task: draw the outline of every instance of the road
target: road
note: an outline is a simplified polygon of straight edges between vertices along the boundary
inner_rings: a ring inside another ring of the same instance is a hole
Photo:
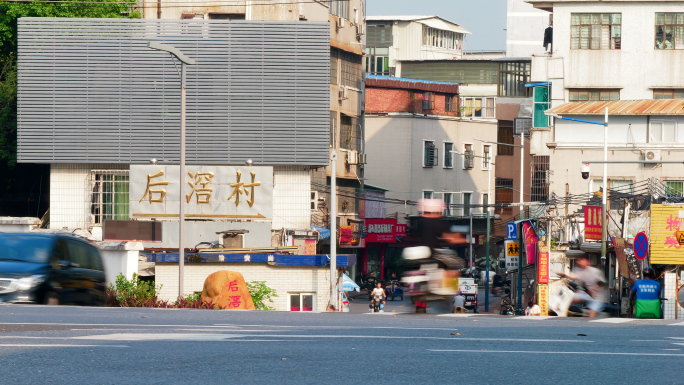
[[[68,307],[0,305],[0,384],[321,384],[379,383],[558,384],[675,384],[684,382],[678,369],[684,365],[684,320],[666,320],[602,319],[598,320],[487,315],[418,314],[408,313],[315,313]]]

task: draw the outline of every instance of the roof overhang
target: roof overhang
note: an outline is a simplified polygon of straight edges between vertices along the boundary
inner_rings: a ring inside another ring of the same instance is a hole
[[[429,27],[441,30],[444,30],[462,34],[472,34],[460,26],[456,24],[446,21],[440,18],[428,18],[430,19],[416,20],[417,22]]]
[[[684,115],[684,99],[668,99],[664,100],[641,100],[607,101],[575,102],[563,104],[545,111],[545,114],[550,115],[554,114],[559,115],[604,115],[606,107],[608,110],[608,114],[613,115],[636,116],[634,115],[677,116]]]

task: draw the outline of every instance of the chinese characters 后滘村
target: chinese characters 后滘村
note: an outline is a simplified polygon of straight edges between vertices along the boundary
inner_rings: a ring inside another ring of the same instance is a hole
[[[147,184],[145,192],[143,196],[139,202],[141,202],[147,197],[149,197],[149,202],[162,202],[166,194],[166,190],[162,188],[163,189],[153,189],[150,187],[166,185],[169,185],[169,182],[165,180],[163,181],[152,182],[152,179],[157,178],[164,176],[164,171],[161,170],[153,175],[147,174]],[[153,197],[153,194],[159,194],[159,197]]]
[[[229,201],[235,198],[235,205],[239,207],[240,199],[240,195],[245,194],[248,198],[251,193],[251,200],[247,198],[247,202],[250,207],[252,207],[255,201],[255,195],[254,186],[260,186],[262,182],[255,182],[255,173],[250,171],[251,177],[251,183],[245,183],[241,181],[241,172],[237,170],[237,179],[236,183],[229,185],[234,188],[233,192],[228,198]]]
[[[187,202],[189,203],[194,192],[197,203],[209,203],[210,198],[214,188],[205,187],[211,182],[211,180],[214,176],[214,172],[198,172],[194,174],[189,171],[188,175],[195,180],[188,183],[193,190],[188,194],[186,196]]]

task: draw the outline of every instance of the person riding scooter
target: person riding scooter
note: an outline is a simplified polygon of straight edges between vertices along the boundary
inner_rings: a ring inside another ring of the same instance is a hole
[[[643,268],[643,279],[636,281],[632,287],[630,295],[630,300],[634,301],[633,309],[635,318],[661,318],[661,301],[660,297],[661,287],[659,283],[654,280],[655,276],[655,272],[653,268],[649,267]]]
[[[377,286],[371,293],[372,298],[370,307],[372,311],[373,310],[374,306],[377,302],[381,301],[380,308],[380,312],[384,312],[385,301],[384,299],[386,296],[385,292],[382,288],[381,282],[380,284],[378,281]]]
[[[608,294],[606,288],[606,281],[603,274],[600,270],[589,265],[589,260],[587,255],[583,255],[575,259],[576,266],[570,274],[558,273],[559,276],[568,278],[575,281],[584,291],[579,290],[574,293],[573,303],[581,304],[585,304],[590,311],[588,316],[592,318],[602,311],[608,301]]]

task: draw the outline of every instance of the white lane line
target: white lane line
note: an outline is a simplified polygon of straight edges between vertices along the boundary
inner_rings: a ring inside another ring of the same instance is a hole
[[[113,323],[109,324],[105,323],[98,324],[78,323],[8,323],[2,322],[0,325],[27,325],[50,326],[107,326],[130,327],[167,327],[171,328],[182,327],[193,327],[197,328],[218,329],[226,327],[222,325],[194,325],[172,324],[161,325],[159,324],[131,324]]]
[[[555,316],[517,316],[512,319],[521,320],[536,321],[549,319],[552,318],[559,318]]]
[[[387,326],[384,326],[380,327],[361,327],[356,329],[383,329],[404,330],[440,330],[453,331],[458,329],[452,328],[441,328],[419,327],[401,327]]]
[[[658,353],[632,353],[610,352],[570,352],[548,351],[518,351],[496,350],[448,350],[428,349],[428,351],[437,352],[479,353],[512,353],[535,354],[566,354],[589,355],[609,355],[632,356],[663,356],[684,357],[684,354]]]
[[[363,313],[361,314],[372,315],[389,315],[406,314],[414,314],[411,312],[372,312],[374,313],[366,312],[368,313]]]
[[[478,314],[466,314],[453,313],[449,314],[440,314],[436,316],[443,317],[448,317],[463,318],[481,316]]]
[[[604,319],[591,320],[587,322],[606,323],[610,323],[615,324],[626,323],[634,321],[636,319],[624,318],[602,318]]]
[[[579,340],[539,339],[488,338],[450,337],[428,337],[406,336],[385,336],[363,335],[295,335],[227,334],[211,334],[207,333],[201,334],[156,333],[155,333],[118,333],[114,334],[79,336],[70,339],[83,340],[131,341],[221,341],[238,338],[279,338],[291,339],[302,338],[306,339],[319,338],[340,339],[344,338],[349,339],[404,339],[421,340],[484,341],[513,342],[552,342],[591,343],[594,341]]]
[[[672,341],[666,340],[630,340],[630,342],[670,342]]]
[[[667,325],[670,326],[684,326],[684,323],[680,322],[681,323],[674,323]]]
[[[130,346],[124,345],[91,345],[69,344],[0,344],[0,347],[72,347],[83,348],[96,347],[127,348]]]

